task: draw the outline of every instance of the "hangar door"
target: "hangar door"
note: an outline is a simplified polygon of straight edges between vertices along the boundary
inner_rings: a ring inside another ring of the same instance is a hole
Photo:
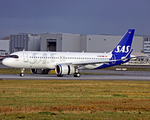
[[[47,51],[56,51],[56,39],[47,39]]]

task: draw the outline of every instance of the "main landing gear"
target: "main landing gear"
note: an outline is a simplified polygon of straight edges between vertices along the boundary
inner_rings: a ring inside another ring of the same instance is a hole
[[[24,71],[25,69],[24,68],[22,69],[21,70],[20,76],[23,77],[24,75]]]
[[[81,75],[78,71],[78,70],[77,68],[74,74],[74,77],[80,77]]]
[[[81,75],[79,72],[78,73],[74,73],[74,77],[80,77]]]

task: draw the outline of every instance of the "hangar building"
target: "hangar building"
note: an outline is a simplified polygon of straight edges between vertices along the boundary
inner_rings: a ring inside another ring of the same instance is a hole
[[[19,35],[10,35],[10,53],[18,51],[26,50],[27,51],[40,51],[40,37],[39,35],[31,34],[19,33]]]
[[[149,55],[150,57],[150,36],[146,36],[142,37],[144,38],[144,50],[143,51],[144,53]]]
[[[40,50],[43,51],[59,51],[68,52],[66,51],[73,52],[83,52],[81,51],[90,52],[109,52],[115,47],[122,37],[123,36],[107,35],[88,35],[72,34],[62,33],[60,34],[41,34],[41,39]],[[132,47],[134,50],[134,52],[143,52],[143,36],[134,36],[133,43],[132,42]]]
[[[64,33],[60,34],[43,34],[39,35],[41,36],[41,51],[50,51],[48,50],[53,51],[72,51],[77,52],[81,51],[80,48],[80,34],[71,34]]]
[[[0,56],[4,56],[10,54],[9,45],[10,40],[0,40]]]

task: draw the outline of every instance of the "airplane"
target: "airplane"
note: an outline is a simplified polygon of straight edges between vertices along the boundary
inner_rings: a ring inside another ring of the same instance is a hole
[[[124,63],[128,62],[132,58],[131,53],[134,49],[131,49],[132,42],[135,30],[133,29],[128,29],[124,36],[122,37],[120,41],[117,45],[111,52],[107,53],[96,53],[76,52],[57,52],[29,51],[21,51],[12,53],[9,57],[5,58],[2,62],[5,66],[7,66],[15,68],[21,68],[21,71],[20,76],[24,77],[24,70],[26,69],[30,69],[31,73],[36,74],[48,74],[49,70],[55,70],[57,76],[59,77],[63,77],[63,75],[72,75],[75,77],[80,77],[81,75],[78,70],[85,69],[98,69],[110,67]]]

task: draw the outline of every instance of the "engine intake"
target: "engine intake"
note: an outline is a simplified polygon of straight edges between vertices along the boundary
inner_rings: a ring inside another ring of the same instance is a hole
[[[67,75],[74,74],[75,69],[74,66],[70,65],[64,65],[58,64],[60,65],[56,65],[55,70],[56,74],[59,75]]]

